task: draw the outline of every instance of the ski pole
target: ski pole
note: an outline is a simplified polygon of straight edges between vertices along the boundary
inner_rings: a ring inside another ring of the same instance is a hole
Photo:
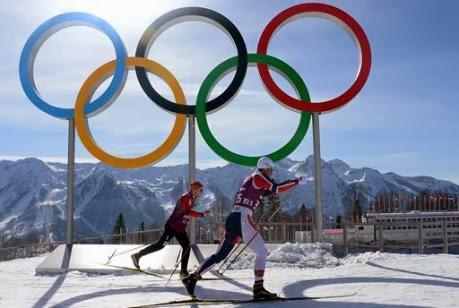
[[[239,247],[242,243],[242,241],[239,241],[235,248],[231,252],[224,260],[217,270],[217,273],[221,275],[223,275],[223,273],[220,273],[220,271],[228,261],[234,253]]]
[[[257,231],[254,235],[249,241],[248,243],[244,245],[244,246],[234,258],[230,262],[228,266],[220,273],[218,274],[222,275],[226,272],[225,271],[231,267],[242,253],[255,238],[259,233],[259,230],[257,230]]]
[[[106,264],[109,264],[110,263],[112,258],[115,254],[117,250],[117,247],[113,252],[108,258],[106,262]]]
[[[239,252],[233,259],[227,267],[220,273],[218,274],[223,275],[226,270],[229,269],[230,266],[235,263],[235,262],[242,253],[250,244],[260,232],[260,231],[258,228],[256,232],[249,241]],[[279,211],[282,207],[283,206],[279,206],[277,210],[268,218],[267,222],[270,222],[272,219]],[[288,197],[283,201],[285,202],[293,193],[293,189],[292,191]]]
[[[220,272],[220,271],[228,261],[234,253],[239,247],[242,243],[242,241],[239,241],[235,249],[234,248],[231,252],[225,259],[220,266],[217,271],[218,274],[223,275],[227,268],[224,271]],[[280,210],[280,206],[271,216],[268,220],[269,221],[273,218],[276,213]],[[257,232],[254,236],[249,242],[250,243],[253,239],[259,232],[258,230]],[[285,200],[286,200],[290,197],[291,193],[290,194]],[[243,251],[245,248],[242,249],[242,250]],[[248,245],[247,243],[246,247]]]
[[[168,284],[172,278],[176,271],[178,267],[178,266],[182,261],[184,256],[188,251],[191,247],[191,245],[189,245],[184,251],[182,248],[182,252],[180,260],[177,261],[172,272],[167,281],[165,285],[167,287]]]
[[[182,254],[180,260],[177,261],[172,272],[167,281],[165,285],[167,287],[168,284],[172,278],[172,277],[175,273],[177,269],[179,264],[181,263],[183,259],[185,254],[189,252],[187,251],[190,250],[192,246],[190,243],[184,251],[182,248]],[[210,209],[209,207],[208,209]]]
[[[235,248],[231,250],[230,254],[225,258],[217,270],[217,274],[220,274],[220,271],[230,258],[239,247],[241,245],[242,241],[239,241]],[[225,235],[223,235],[220,240],[220,243],[225,240]]]
[[[110,256],[108,258],[106,264],[110,263],[112,258],[117,256],[122,255],[129,252],[134,251],[134,250],[142,248],[151,244],[144,244],[144,245],[127,250],[116,254],[117,249],[115,249],[114,253]]]
[[[219,268],[217,272],[221,275],[223,275],[226,270],[234,263],[241,254],[260,232],[260,230],[257,230],[257,231],[254,235],[249,241],[243,248],[230,263],[222,272],[219,272],[223,266],[229,259],[229,258],[237,249],[242,242],[243,241],[239,242],[238,247],[234,250],[231,253],[224,261],[222,265]],[[278,212],[282,207],[283,206],[279,206],[277,210],[268,218],[267,222],[270,222],[272,219]],[[291,190],[289,194],[284,200],[284,204],[292,195],[294,190]]]

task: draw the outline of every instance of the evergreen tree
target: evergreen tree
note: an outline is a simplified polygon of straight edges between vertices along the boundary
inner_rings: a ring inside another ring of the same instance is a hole
[[[306,223],[308,219],[308,211],[306,208],[305,204],[302,204],[301,206],[295,214],[294,217],[294,221],[300,223]]]
[[[342,219],[341,215],[337,215],[335,219],[335,228],[339,229],[342,228]]]
[[[352,222],[355,220],[355,216],[358,216],[362,214],[362,207],[361,205],[364,200],[364,186],[360,183],[351,183],[348,187],[343,198],[344,212],[344,221],[348,222]]]
[[[264,222],[268,222],[269,218],[275,213],[280,206],[280,199],[278,195],[276,194],[270,194],[267,198],[267,207],[266,211],[262,217],[262,221]],[[277,222],[281,221],[281,210],[280,210],[272,217],[270,222]]]
[[[261,222],[263,217],[265,213],[265,199],[262,199],[260,203],[256,209],[253,214],[254,221],[258,222],[259,223]]]
[[[142,221],[139,226],[139,230],[140,232],[145,231],[145,226],[143,221]],[[140,242],[143,243],[144,239],[144,234],[142,233],[140,233]]]
[[[353,208],[353,223],[361,223],[361,218],[363,213],[361,204],[360,200],[356,200],[356,201]]]
[[[116,243],[120,243],[121,240],[121,235],[119,234],[123,234],[126,233],[127,230],[125,220],[122,213],[120,213],[117,219],[114,227],[112,233],[116,235],[120,235],[120,236],[116,236],[113,238],[113,242]]]
[[[283,212],[280,210],[277,215],[279,214],[279,222],[290,223],[288,222],[293,222],[294,219],[292,215],[291,215],[287,212]]]

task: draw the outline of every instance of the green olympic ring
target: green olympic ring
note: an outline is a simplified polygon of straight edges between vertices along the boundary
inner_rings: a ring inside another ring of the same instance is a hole
[[[196,101],[196,116],[199,129],[203,138],[208,145],[216,154],[230,162],[241,165],[250,166],[256,166],[258,160],[261,156],[244,156],[231,151],[218,142],[210,130],[206,116],[206,104],[209,95],[218,80],[237,66],[237,61],[238,57],[233,57],[224,61],[211,71],[205,79],[199,90]],[[266,64],[275,68],[286,78],[290,81],[296,90],[301,101],[310,102],[309,94],[306,86],[299,74],[290,66],[279,59],[272,56],[259,54],[248,54],[248,63],[261,63]],[[268,156],[274,161],[278,161],[286,157],[296,149],[304,138],[307,132],[310,123],[311,113],[302,111],[299,125],[291,139],[281,148],[269,154],[263,156]]]

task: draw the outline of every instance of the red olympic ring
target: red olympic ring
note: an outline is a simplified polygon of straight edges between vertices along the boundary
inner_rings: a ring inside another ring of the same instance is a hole
[[[351,87],[339,96],[323,102],[315,102],[301,101],[287,94],[281,89],[277,85],[271,76],[267,65],[259,62],[257,65],[261,78],[267,89],[273,96],[286,105],[297,110],[320,113],[332,111],[341,107],[352,100],[362,89],[368,78],[371,66],[371,48],[367,37],[361,26],[349,15],[345,12],[335,7],[329,5],[318,3],[305,3],[293,6],[281,12],[271,20],[263,31],[258,44],[257,53],[265,55],[271,38],[275,31],[287,23],[294,17],[299,14],[308,16],[312,16],[325,18],[343,27],[352,37],[360,49],[360,66],[355,80]]]

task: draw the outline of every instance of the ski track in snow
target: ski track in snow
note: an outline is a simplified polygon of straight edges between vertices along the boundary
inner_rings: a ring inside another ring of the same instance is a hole
[[[327,246],[286,244],[271,253],[265,277],[265,287],[284,296],[320,296],[358,293],[354,296],[303,301],[249,304],[250,307],[357,307],[457,307],[459,300],[459,256],[442,254],[436,255],[407,255],[383,253],[367,253],[352,255],[339,259],[327,254]],[[78,272],[56,275],[35,275],[34,269],[46,256],[0,262],[0,307],[125,307],[188,299],[186,292],[176,275],[166,288],[165,281],[149,276],[124,271],[118,274],[91,274]],[[251,295],[253,262],[247,268],[226,271],[229,277],[234,277],[236,281],[199,281],[195,293],[201,298],[217,298],[250,299]],[[217,307],[233,307],[239,305],[221,304]],[[309,255],[309,263],[299,257]],[[189,304],[182,307],[200,307],[196,304]]]

